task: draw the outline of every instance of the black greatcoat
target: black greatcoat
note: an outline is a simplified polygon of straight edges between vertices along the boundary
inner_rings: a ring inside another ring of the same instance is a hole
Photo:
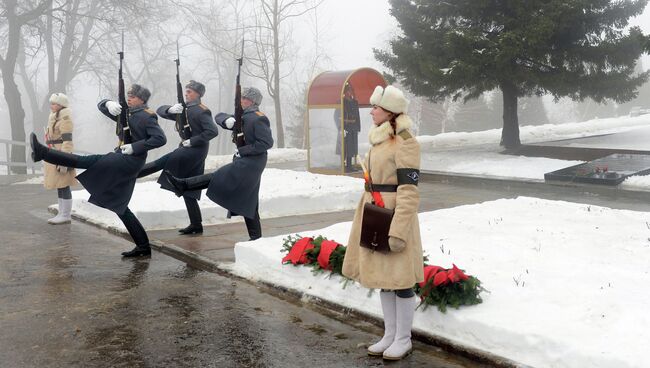
[[[208,190],[206,194],[211,200],[230,211],[232,215],[239,215],[249,218],[256,218],[261,177],[267,161],[267,150],[273,146],[273,141],[269,119],[259,111],[257,106],[252,106],[243,111],[242,128],[246,144],[238,149],[240,157],[234,157],[232,163],[223,166],[213,173]],[[218,125],[225,129],[233,130],[225,126],[225,120],[232,115],[221,113],[214,117]]]
[[[345,137],[344,139],[345,157],[355,157],[358,153],[358,134],[361,130],[361,121],[359,111],[359,106],[357,100],[353,98],[344,97],[343,101],[344,111],[344,125]],[[340,109],[335,109],[334,118],[338,130],[336,146],[336,154],[341,156],[341,114]]]
[[[190,139],[191,147],[185,147],[180,144],[178,148],[168,154],[168,159],[160,176],[157,182],[161,185],[161,188],[174,192],[174,190],[165,177],[165,171],[168,170],[176,177],[181,178],[186,178],[203,174],[205,160],[207,156],[209,147],[209,141],[218,135],[217,127],[213,121],[211,113],[209,109],[198,101],[187,103],[187,115],[192,135]],[[157,113],[160,117],[171,120],[176,120],[177,114],[171,114],[166,111],[170,108],[169,104],[158,107]],[[201,196],[201,190],[183,192],[183,196],[193,198],[199,200]]]
[[[165,134],[158,124],[155,112],[146,108],[146,105],[134,108],[130,108],[127,115],[132,139],[132,147],[135,152],[131,155],[123,155],[118,147],[115,152],[107,153],[89,168],[76,177],[90,194],[89,202],[112,211],[119,215],[124,213],[130,201],[135,184],[137,175],[145,163],[148,150],[163,146],[166,142]],[[112,120],[117,121],[117,117],[111,115],[105,105],[108,100],[102,100],[98,105],[99,110]]]

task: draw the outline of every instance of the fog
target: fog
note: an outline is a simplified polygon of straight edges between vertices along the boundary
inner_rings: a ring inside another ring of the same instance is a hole
[[[69,97],[75,125],[75,148],[84,152],[105,152],[113,148],[117,142],[114,123],[97,112],[96,103],[104,98],[117,99],[117,51],[119,47],[119,33],[123,28],[127,42],[125,46],[126,84],[139,83],[151,89],[153,93],[148,105],[154,110],[162,104],[175,104],[175,40],[179,41],[181,52],[180,73],[183,85],[192,78],[205,83],[208,88],[203,101],[214,113],[233,111],[235,60],[240,51],[241,36],[246,40],[245,63],[242,79],[243,86],[254,85],[265,94],[261,108],[270,118],[275,135],[277,106],[282,106],[281,119],[285,134],[285,146],[301,147],[305,90],[312,78],[324,70],[346,70],[369,67],[388,72],[373,56],[373,48],[386,49],[391,38],[398,34],[397,22],[389,13],[389,0],[350,0],[295,1],[297,10],[280,26],[280,41],[282,45],[280,67],[280,105],[275,104],[270,92],[273,86],[264,80],[258,45],[269,39],[258,32],[261,12],[252,1],[173,1],[159,0],[147,3],[148,9],[132,9],[129,2],[114,1],[124,14],[136,16],[121,23],[106,23],[93,29],[92,51],[87,63],[67,85],[65,90]],[[32,53],[25,61],[25,75],[30,75],[39,105],[46,100],[48,93],[48,72],[44,47],[38,45],[38,27],[25,27],[22,32]],[[543,98],[549,122],[562,123],[581,119],[572,101]],[[25,124],[26,136],[34,129],[38,132],[46,122],[29,101],[24,78],[16,77],[26,115]],[[175,148],[179,141],[172,122],[158,119],[168,136],[169,144],[149,155],[154,158]],[[9,112],[3,95],[0,104],[0,138],[11,139]],[[211,153],[232,153],[233,147],[224,131],[211,145]],[[632,20],[632,25],[639,25],[645,33],[650,33],[650,10],[646,9],[644,14]],[[428,123],[430,128],[419,133],[435,134],[445,130],[444,124]],[[410,96],[424,115],[427,101],[416,96]],[[650,56],[642,57],[644,71],[650,67]],[[7,24],[0,24],[0,37],[5,40]],[[5,55],[7,46],[0,45],[0,54]],[[95,4],[98,0],[86,0],[81,4]],[[0,147],[0,156],[6,157],[4,147]],[[480,126],[471,126],[468,130],[479,130]],[[484,96],[485,101],[492,101],[492,96]],[[112,6],[99,2],[97,6]],[[54,2],[62,6],[68,2]],[[142,24],[143,17],[150,23]]]

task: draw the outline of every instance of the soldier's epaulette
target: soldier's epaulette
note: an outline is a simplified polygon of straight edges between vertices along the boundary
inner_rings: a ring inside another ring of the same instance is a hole
[[[412,138],[413,137],[411,133],[406,129],[405,129],[401,131],[397,134],[404,140],[407,140]]]
[[[259,116],[265,116],[264,113],[263,113],[259,111],[254,112]]]
[[[198,105],[201,109],[206,110],[208,110],[208,107],[205,105],[201,103],[201,104]]]
[[[156,114],[153,110],[149,109],[145,109],[142,111],[144,111],[151,115],[156,115]]]

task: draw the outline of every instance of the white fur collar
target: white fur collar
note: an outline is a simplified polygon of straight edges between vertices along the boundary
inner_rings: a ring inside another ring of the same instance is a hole
[[[372,145],[378,144],[392,137],[395,133],[392,128],[391,123],[387,121],[378,126],[373,124],[373,125],[369,132],[369,140]],[[412,122],[409,116],[405,114],[402,114],[397,117],[396,122],[396,133],[400,133],[401,131],[411,128]]]

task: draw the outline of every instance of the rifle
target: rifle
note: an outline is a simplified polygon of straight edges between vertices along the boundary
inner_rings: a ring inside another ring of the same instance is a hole
[[[183,97],[183,89],[180,80],[179,68],[180,66],[180,58],[178,42],[177,43],[177,59],[175,59],[176,67],[177,70],[176,77],[177,101],[183,106],[183,111],[176,116],[176,130],[179,134],[182,139],[187,139],[191,138],[191,128],[189,124],[187,113],[187,106],[185,101]]]
[[[123,144],[128,144],[132,143],[132,139],[128,122],[128,118],[127,114],[128,110],[126,99],[125,87],[123,77],[124,42],[124,34],[122,31],[121,42],[121,50],[118,54],[120,59],[120,65],[118,73],[118,101],[121,107],[121,112],[117,120],[116,133],[120,139],[120,146]]]
[[[241,147],[245,145],[245,141],[243,132],[242,127],[242,123],[243,109],[241,105],[241,88],[240,79],[241,67],[243,63],[244,47],[244,40],[242,37],[242,44],[241,57],[237,59],[238,65],[238,71],[236,79],[235,104],[235,111],[234,115],[235,121],[232,132],[232,142],[235,143],[237,148]]]

